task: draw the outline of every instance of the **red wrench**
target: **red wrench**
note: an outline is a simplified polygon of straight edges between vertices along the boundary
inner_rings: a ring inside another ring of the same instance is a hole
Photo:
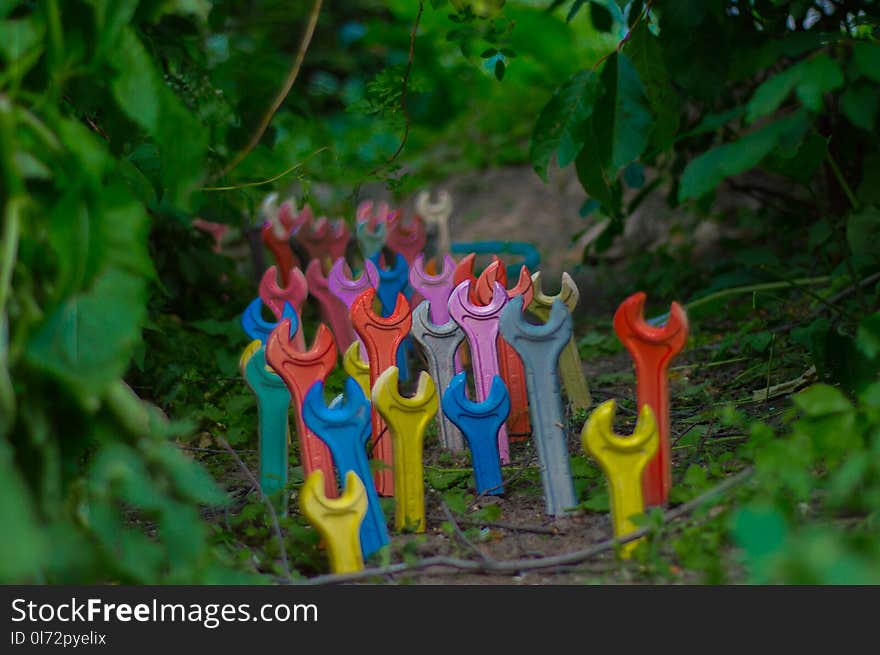
[[[283,288],[277,284],[277,266],[271,266],[264,273],[259,286],[259,296],[265,305],[269,307],[277,319],[281,319],[285,301],[294,307],[301,326],[302,308],[310,290],[304,273],[297,267],[292,268],[288,275],[288,281]],[[302,329],[298,329],[294,337],[294,343],[297,349],[305,351],[305,343]]]
[[[477,279],[474,272],[474,268],[476,253],[470,253],[461,259],[455,269],[453,276],[453,288],[457,286],[465,280],[471,281],[469,300],[474,304],[480,304],[476,294],[476,285]],[[505,267],[501,266],[500,271],[496,276],[496,280],[506,287],[507,283],[507,276]],[[493,263],[501,261],[497,256],[493,255]]]
[[[637,382],[637,401],[639,408],[646,404],[651,407],[656,417],[660,439],[660,447],[645,469],[642,482],[644,499],[647,507],[666,504],[671,486],[671,460],[668,377],[669,362],[684,348],[688,334],[688,321],[684,309],[676,302],[672,302],[667,323],[661,327],[653,327],[645,322],[643,312],[646,296],[645,292],[637,292],[621,303],[614,316],[614,328],[618,337],[630,353],[635,363]]]
[[[509,392],[511,407],[507,423],[509,436],[523,438],[531,433],[529,414],[528,395],[525,372],[521,358],[514,348],[499,334],[498,341],[499,370]],[[492,301],[494,286],[497,276],[506,278],[506,269],[498,259],[489,265],[477,279],[475,292],[479,304],[486,305]],[[530,273],[527,267],[522,265],[517,285],[505,291],[509,299],[522,295],[524,310],[530,304],[533,294],[533,285]]]
[[[332,262],[344,255],[350,238],[350,230],[343,220],[329,221],[326,217],[322,217],[313,223],[304,226],[296,233],[296,239],[305,249],[310,259],[317,259],[324,265],[325,258],[329,257]]]
[[[268,337],[265,350],[266,361],[284,381],[290,393],[296,412],[297,433],[299,437],[303,469],[306,477],[313,471],[319,469],[324,473],[325,492],[328,497],[336,497],[336,483],[331,454],[327,446],[310,430],[306,427],[302,414],[303,399],[311,386],[318,380],[324,381],[336,365],[337,351],[332,334],[324,324],[319,325],[312,348],[306,351],[297,350],[289,339],[290,319],[282,320]]]
[[[395,309],[390,316],[383,318],[373,310],[377,290],[369,288],[352,303],[350,310],[352,325],[364,344],[367,351],[370,370],[370,384],[371,388],[382,373],[390,367],[395,365],[398,348],[411,329],[412,319],[409,305],[402,293],[398,293]],[[380,495],[389,496],[394,495],[393,458],[392,440],[381,416],[373,405],[372,409],[372,420],[374,456],[387,466],[376,473],[375,479],[377,490]]]

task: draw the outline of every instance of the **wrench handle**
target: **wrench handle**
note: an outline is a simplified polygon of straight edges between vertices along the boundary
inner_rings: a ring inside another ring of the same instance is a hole
[[[591,404],[591,395],[584,375],[576,342],[571,338],[560,355],[559,368],[563,386],[570,402],[575,409],[587,409]]]

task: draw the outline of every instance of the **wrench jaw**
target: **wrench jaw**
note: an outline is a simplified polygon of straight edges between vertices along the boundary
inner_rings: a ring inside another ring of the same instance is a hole
[[[369,288],[377,289],[379,282],[378,271],[372,261],[368,259],[364,261],[364,270],[358,278],[352,278],[351,270],[344,258],[339,256],[335,261],[327,277],[330,290],[349,308],[356,298]]]
[[[336,364],[337,350],[331,333],[323,323],[319,325],[312,348],[307,351],[297,350],[290,339],[285,337],[288,323],[286,318],[270,335],[266,343],[266,359],[270,366],[281,376],[290,392],[296,411],[297,432],[299,437],[302,464],[306,475],[317,469],[325,471],[326,494],[330,497],[335,496],[336,488],[331,455],[325,444],[306,427],[303,417],[302,407],[305,394],[316,380],[325,380]]]
[[[378,253],[380,253],[386,242],[387,234],[387,224],[383,221],[371,225],[370,222],[359,222],[356,227],[356,235],[363,259],[369,259]]]
[[[510,409],[509,395],[499,375],[494,377],[491,391],[486,401],[476,403],[467,398],[465,389],[466,383],[466,375],[463,371],[454,377],[444,392],[442,402],[443,413],[459,428],[467,441],[472,457],[472,462],[477,493],[481,495],[502,495],[504,491],[498,446],[497,433],[509,415]]]
[[[428,373],[435,381],[438,388],[445,389],[454,378],[454,358],[456,350],[464,338],[464,334],[459,326],[450,319],[444,325],[435,325],[430,318],[430,300],[425,300],[413,310],[411,335],[421,347],[428,365]],[[438,417],[438,428],[441,446],[452,451],[463,451],[464,441],[460,431],[448,417],[441,413]]]
[[[410,267],[415,259],[424,249],[426,242],[426,233],[424,221],[416,215],[408,224],[404,224],[402,217],[398,214],[394,219],[388,222],[389,228],[386,239],[386,244],[392,251],[403,256]]]
[[[560,516],[577,503],[570,471],[567,438],[564,428],[561,397],[559,391],[558,358],[572,334],[571,317],[561,301],[553,303],[547,323],[543,325],[530,325],[522,315],[523,298],[518,297],[511,300],[501,315],[500,324],[501,334],[516,350],[522,359],[526,373],[529,404],[533,436],[540,462],[546,514]]]
[[[655,415],[660,437],[659,451],[648,464],[643,479],[643,495],[647,506],[660,506],[666,503],[672,485],[669,404],[668,368],[671,361],[684,347],[688,334],[688,321],[684,310],[676,301],[671,304],[669,318],[664,326],[656,327],[648,325],[644,320],[643,311],[646,295],[641,291],[623,301],[614,316],[614,330],[634,359],[637,381],[637,399],[639,407],[646,405],[650,406]]]
[[[241,322],[244,332],[252,339],[259,339],[262,343],[266,342],[270,334],[283,322],[289,322],[290,336],[293,337],[299,328],[299,320],[293,307],[288,303],[284,304],[281,322],[270,322],[263,319],[262,314],[263,301],[258,296],[248,305],[242,315]]]
[[[328,280],[323,274],[320,260],[314,259],[309,264],[306,271],[306,277],[313,296],[318,300],[323,320],[329,324],[340,349],[347,349],[350,344],[355,341],[355,337],[348,309],[338,297],[330,291]]]
[[[554,300],[561,300],[569,312],[573,312],[579,301],[579,289],[571,276],[566,272],[562,272],[561,287],[560,292],[553,296],[545,294],[542,287],[543,281],[541,271],[537,271],[532,275],[533,293],[532,302],[528,304],[528,309],[540,319],[545,320]]]
[[[375,382],[372,393],[373,403],[387,423],[393,447],[393,469],[396,507],[395,516],[395,528],[399,531],[425,532],[424,474],[423,467],[423,446],[425,429],[439,409],[439,400],[434,382],[427,373],[421,371],[415,395],[411,398],[401,397],[397,388],[399,375],[397,368],[391,366]]]
[[[390,268],[385,269],[380,266],[379,258],[381,253],[376,253],[370,258],[376,267],[379,275],[379,283],[377,287],[377,293],[381,302],[383,315],[388,316],[392,311],[391,306],[396,300],[399,294],[403,293],[408,283],[408,266],[405,259],[400,255],[395,254],[394,262]]]
[[[259,287],[259,296],[280,321],[283,316],[284,302],[289,302],[293,307],[297,315],[298,323],[301,323],[302,308],[308,295],[308,283],[301,269],[297,267],[290,269],[288,276],[287,284],[282,289],[277,283],[276,278],[277,266],[273,265],[264,272]],[[305,350],[305,343],[303,331],[298,329],[294,336],[295,343],[298,348]]]
[[[628,437],[615,434],[613,430],[613,422],[616,409],[615,401],[611,399],[603,403],[594,410],[583,427],[581,434],[583,448],[598,461],[608,481],[615,538],[623,537],[638,529],[631,517],[644,513],[645,506],[642,490],[642,479],[646,466],[659,450],[659,435],[653,411],[647,404],[641,407],[634,433]],[[628,559],[641,539],[622,545],[621,556]]]
[[[365,559],[388,543],[389,539],[384,517],[375,487],[372,482],[366,448],[371,434],[370,423],[370,404],[357,383],[351,378],[347,378],[345,384],[345,395],[338,397],[339,402],[328,407],[324,402],[324,386],[320,380],[315,382],[307,393],[303,403],[303,414],[306,424],[330,448],[336,469],[341,476],[353,470],[364,484],[367,495],[367,514],[360,527],[360,544]]]
[[[426,272],[424,266],[424,255],[420,253],[415,259],[409,273],[409,281],[413,289],[430,302],[431,315],[431,321],[436,324],[441,325],[449,321],[449,317],[447,305],[449,296],[453,287],[452,281],[455,269],[455,262],[448,254],[443,257],[443,268],[441,273],[437,275],[431,275]]]
[[[320,489],[325,486],[324,475],[319,469],[308,475],[300,490],[299,501],[303,514],[316,528],[327,545],[328,558],[331,570],[335,573],[351,573],[364,569],[364,562],[359,534],[360,526],[366,514],[367,506],[367,494],[363,483],[354,471],[349,471],[346,476],[344,493],[338,498],[332,499],[326,497]]]

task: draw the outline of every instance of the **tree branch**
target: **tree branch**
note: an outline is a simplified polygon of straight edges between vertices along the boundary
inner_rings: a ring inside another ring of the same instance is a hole
[[[304,58],[313,36],[322,5],[323,0],[315,0],[308,19],[294,62],[282,87],[272,104],[267,111],[258,127],[254,132],[246,146],[227,164],[217,177],[222,177],[227,174],[240,164],[259,142],[272,120],[274,116],[289,93],[300,72]]]

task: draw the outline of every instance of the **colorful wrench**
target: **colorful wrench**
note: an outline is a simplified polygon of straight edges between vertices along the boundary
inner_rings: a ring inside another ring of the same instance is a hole
[[[305,394],[315,381],[326,379],[335,366],[337,355],[337,351],[332,335],[325,324],[319,325],[312,348],[306,351],[296,349],[285,331],[289,326],[289,321],[285,318],[271,334],[266,343],[266,359],[270,366],[281,376],[290,392],[296,412],[297,430],[300,445],[302,465],[306,475],[315,470],[323,470],[327,497],[333,497],[337,494],[331,454],[325,444],[307,428],[302,416],[302,405]]]
[[[425,300],[416,307],[412,314],[412,327],[411,331],[413,338],[421,347],[427,363],[429,373],[440,389],[446,389],[453,378],[455,371],[454,356],[465,336],[459,325],[450,319],[442,325],[435,324],[430,317],[430,301]],[[438,424],[441,447],[454,451],[463,451],[464,445],[461,433],[454,423],[444,415],[441,415]]]
[[[398,391],[398,369],[394,365],[383,372],[374,384],[372,393],[373,403],[388,425],[394,450],[395,514],[395,527],[397,531],[408,530],[424,533],[425,527],[424,475],[423,466],[423,443],[425,429],[439,409],[439,400],[434,383],[427,373],[420,372],[417,390],[412,398],[401,397]]]
[[[351,279],[351,271],[344,258],[340,257],[336,260],[327,276],[329,289],[345,306],[348,313],[352,304],[359,295],[369,288],[377,289],[379,283],[378,271],[374,263],[368,259],[364,261],[364,271],[358,279]],[[357,335],[355,335],[360,345],[361,358],[367,357],[365,348]]]
[[[360,526],[366,514],[368,502],[365,486],[356,473],[350,470],[345,476],[345,492],[338,498],[329,498],[321,492],[322,486],[327,488],[323,473],[319,468],[308,475],[300,490],[299,501],[303,514],[315,527],[321,535],[327,547],[328,557],[332,572],[338,574],[355,572],[363,569],[364,561],[359,536]]]
[[[390,542],[384,516],[375,487],[372,483],[366,447],[371,435],[371,412],[370,403],[357,382],[351,376],[345,380],[345,396],[331,408],[324,404],[324,384],[318,380],[307,393],[303,403],[303,416],[306,424],[330,449],[338,475],[343,476],[353,470],[365,485],[368,500],[366,517],[360,527],[360,541],[365,559]]]
[[[257,339],[265,343],[271,333],[277,328],[280,323],[267,321],[262,318],[263,301],[258,296],[247,306],[241,317],[241,323],[244,331],[252,340]],[[290,324],[291,338],[293,338],[299,327],[299,321],[295,310],[289,303],[285,303],[282,315],[282,320],[288,320]]]
[[[450,296],[448,304],[451,318],[460,326],[467,337],[474,376],[477,400],[485,401],[490,393],[494,376],[499,375],[498,350],[499,318],[508,300],[503,286],[497,282],[492,302],[485,306],[474,305],[469,299],[471,284],[470,280],[465,280],[454,289]],[[508,438],[506,429],[503,425],[498,432],[498,444],[501,463],[506,464],[510,462]]]
[[[328,256],[332,262],[344,256],[351,234],[347,224],[342,220],[329,221],[326,217],[322,217],[309,226],[305,226],[298,231],[296,235],[297,240],[305,249],[311,259],[323,262]]]
[[[526,370],[533,439],[538,452],[547,514],[560,516],[577,503],[569,465],[569,454],[559,386],[558,359],[572,333],[572,320],[562,301],[554,301],[548,321],[541,326],[529,324],[523,316],[523,298],[517,297],[509,301],[501,315],[500,324],[501,333],[520,355]]]
[[[623,301],[616,311],[613,322],[616,334],[632,356],[636,367],[638,407],[648,404],[654,412],[660,436],[660,449],[644,471],[643,490],[645,502],[648,506],[665,505],[672,484],[669,406],[668,369],[670,362],[684,347],[688,334],[688,321],[684,309],[676,302],[672,302],[667,323],[661,327],[650,326],[644,321],[643,311],[646,295],[639,291]]]
[[[587,409],[591,403],[591,397],[588,385],[585,378],[577,346],[573,336],[560,357],[560,371],[563,386],[569,401],[574,408]],[[537,271],[532,276],[534,290],[532,302],[527,305],[530,312],[543,321],[547,321],[553,301],[559,299],[564,303],[571,314],[579,301],[579,290],[573,279],[567,272],[563,272],[560,293],[554,296],[549,296],[543,293],[541,272]]]
[[[497,433],[504,423],[510,411],[510,399],[502,379],[498,376],[494,377],[490,394],[484,402],[476,403],[466,397],[466,373],[462,372],[455,376],[443,394],[442,405],[444,414],[462,431],[471,451],[477,494],[499,495],[504,493],[497,439]]]
[[[417,197],[416,202],[416,210],[424,219],[427,223],[435,228],[437,233],[436,240],[436,255],[441,256],[449,255],[451,243],[449,225],[449,220],[452,210],[452,202],[450,194],[444,190],[439,192],[437,202],[430,202],[430,194],[426,191],[421,191]]]
[[[368,259],[379,253],[385,245],[388,230],[387,225],[384,221],[371,225],[368,221],[362,222],[358,222],[356,228],[356,235],[363,259]]]
[[[645,508],[642,491],[642,481],[645,468],[659,450],[659,435],[653,411],[649,405],[642,405],[634,432],[631,436],[616,435],[613,430],[613,423],[616,407],[614,399],[610,399],[597,407],[591,414],[583,427],[581,435],[584,450],[597,460],[606,476],[610,495],[610,503],[615,537],[622,537],[638,529],[631,517],[644,513]],[[637,544],[636,540],[623,545],[622,556],[628,558]]]
[[[448,255],[444,255],[442,273],[435,275],[429,275],[424,268],[424,254],[418,254],[409,271],[409,280],[413,289],[419,293],[426,300],[430,301],[430,319],[433,324],[440,326],[446,324],[450,319],[448,308],[448,299],[454,286],[453,279],[456,266],[455,261]]]
[[[307,266],[306,275],[311,295],[318,300],[322,320],[329,324],[339,349],[344,350],[355,341],[355,335],[351,323],[348,308],[329,288],[328,278],[324,276],[320,259],[313,259]]]
[[[370,373],[369,364],[360,357],[360,344],[351,344],[345,352],[343,356],[343,368],[348,375],[357,381],[366,397],[369,397],[371,392]]]
[[[245,381],[256,397],[258,410],[259,458],[260,487],[264,495],[271,496],[286,488],[288,479],[288,448],[289,434],[288,411],[291,396],[283,380],[273,371],[266,366],[264,346],[259,340],[253,340],[246,348],[241,357],[239,365]],[[285,509],[287,499],[285,495],[281,504],[281,510]]]
[[[393,265],[387,269],[383,268],[380,263],[382,252],[374,254],[370,259],[376,267],[379,275],[379,284],[376,291],[381,304],[382,315],[387,317],[393,312],[397,301],[398,294],[402,293],[405,295],[408,288],[408,267],[403,256],[395,254]],[[396,356],[396,362],[400,372],[401,380],[406,381],[410,378],[407,359],[407,341],[404,341]]]
[[[286,301],[292,305],[296,313],[299,323],[301,323],[302,309],[309,292],[307,280],[300,268],[296,267],[289,272],[287,284],[282,288],[277,284],[277,267],[273,265],[265,271],[259,285],[259,296],[280,321],[283,316],[283,306]],[[305,350],[304,332],[298,329],[295,335],[295,344],[300,350]]]
[[[394,311],[386,319],[378,315],[372,309],[376,291],[368,288],[352,305],[350,313],[353,326],[367,348],[371,388],[375,388],[376,381],[384,371],[394,366],[396,354],[403,340],[410,331],[412,324],[412,318],[409,306],[403,294],[399,293]],[[377,471],[375,480],[377,489],[380,495],[389,496],[394,495],[394,477],[391,470],[394,460],[391,439],[385,436],[386,426],[374,403],[372,416],[374,456],[386,465],[384,469]]]
[[[523,364],[518,353],[499,335],[498,349],[500,374],[510,395],[511,411],[507,423],[508,432],[511,436],[516,435],[522,438],[530,434],[531,430],[529,415],[527,386]],[[490,303],[497,275],[505,270],[497,259],[485,269],[476,281],[476,296],[480,305]],[[532,279],[526,266],[521,266],[518,283],[506,291],[508,299],[522,295],[526,308],[532,300],[533,292]]]
[[[408,265],[412,266],[417,256],[423,252],[426,242],[426,235],[425,224],[422,218],[416,215],[406,224],[401,214],[397,213],[388,223],[388,229],[386,239],[386,246],[394,252],[403,256]]]

